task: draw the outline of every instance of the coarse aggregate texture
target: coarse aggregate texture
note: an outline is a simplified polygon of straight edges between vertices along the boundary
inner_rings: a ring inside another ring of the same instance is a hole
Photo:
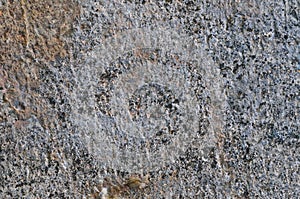
[[[300,101],[299,0],[242,1],[208,0],[204,1],[164,0],[127,1],[59,0],[50,1],[26,0],[14,1],[0,0],[0,198],[300,198],[300,130]],[[132,176],[138,176],[142,183],[134,184]]]

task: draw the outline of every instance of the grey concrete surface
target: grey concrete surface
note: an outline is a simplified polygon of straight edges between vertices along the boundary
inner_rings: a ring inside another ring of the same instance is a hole
[[[89,0],[73,1],[62,0],[46,1],[11,1],[1,0],[0,5],[0,157],[0,198],[300,198],[299,88],[300,72],[299,40],[300,36],[299,16],[299,2],[295,0],[279,1],[232,1],[218,0],[196,1],[167,0],[161,1],[148,0],[98,1]]]

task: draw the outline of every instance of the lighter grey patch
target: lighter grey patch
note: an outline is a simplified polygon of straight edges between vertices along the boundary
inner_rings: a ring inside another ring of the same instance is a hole
[[[100,162],[104,166],[130,172],[139,172],[143,170],[151,171],[174,162],[190,146],[205,148],[215,146],[217,142],[217,133],[221,131],[223,120],[222,113],[224,98],[222,94],[219,72],[211,59],[184,34],[179,34],[178,30],[167,27],[161,27],[154,29],[149,28],[128,30],[104,41],[102,45],[92,50],[86,57],[85,65],[77,74],[79,82],[77,91],[74,95],[75,101],[72,118],[83,137],[88,148]],[[202,116],[199,104],[200,97],[191,87],[193,76],[201,76],[204,90],[210,99],[209,110],[209,127],[205,136],[199,136],[199,121]],[[111,75],[109,81],[105,80],[106,75]]]

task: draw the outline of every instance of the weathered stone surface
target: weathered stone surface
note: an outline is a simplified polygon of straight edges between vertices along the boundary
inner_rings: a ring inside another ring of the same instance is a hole
[[[299,52],[299,3],[295,1],[171,1],[96,1],[89,0],[73,1],[11,1],[1,0],[0,8],[0,198],[9,198],[205,198],[300,198],[300,191],[299,92],[300,61]]]

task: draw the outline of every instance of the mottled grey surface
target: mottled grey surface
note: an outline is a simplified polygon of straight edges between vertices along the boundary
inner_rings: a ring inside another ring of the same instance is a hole
[[[300,198],[300,152],[299,120],[300,105],[299,6],[299,1],[225,1],[221,0],[201,1],[101,1],[84,0],[70,5],[63,1],[54,1],[49,7],[48,14],[43,15],[43,4],[10,2],[2,0],[0,4],[0,18],[7,26],[2,26],[0,72],[0,198],[98,198],[235,198]],[[149,179],[141,189],[133,189],[126,179],[133,175],[148,175]],[[35,16],[39,16],[40,22],[35,22]],[[20,7],[19,12],[9,12]],[[109,189],[105,197],[104,189]]]

